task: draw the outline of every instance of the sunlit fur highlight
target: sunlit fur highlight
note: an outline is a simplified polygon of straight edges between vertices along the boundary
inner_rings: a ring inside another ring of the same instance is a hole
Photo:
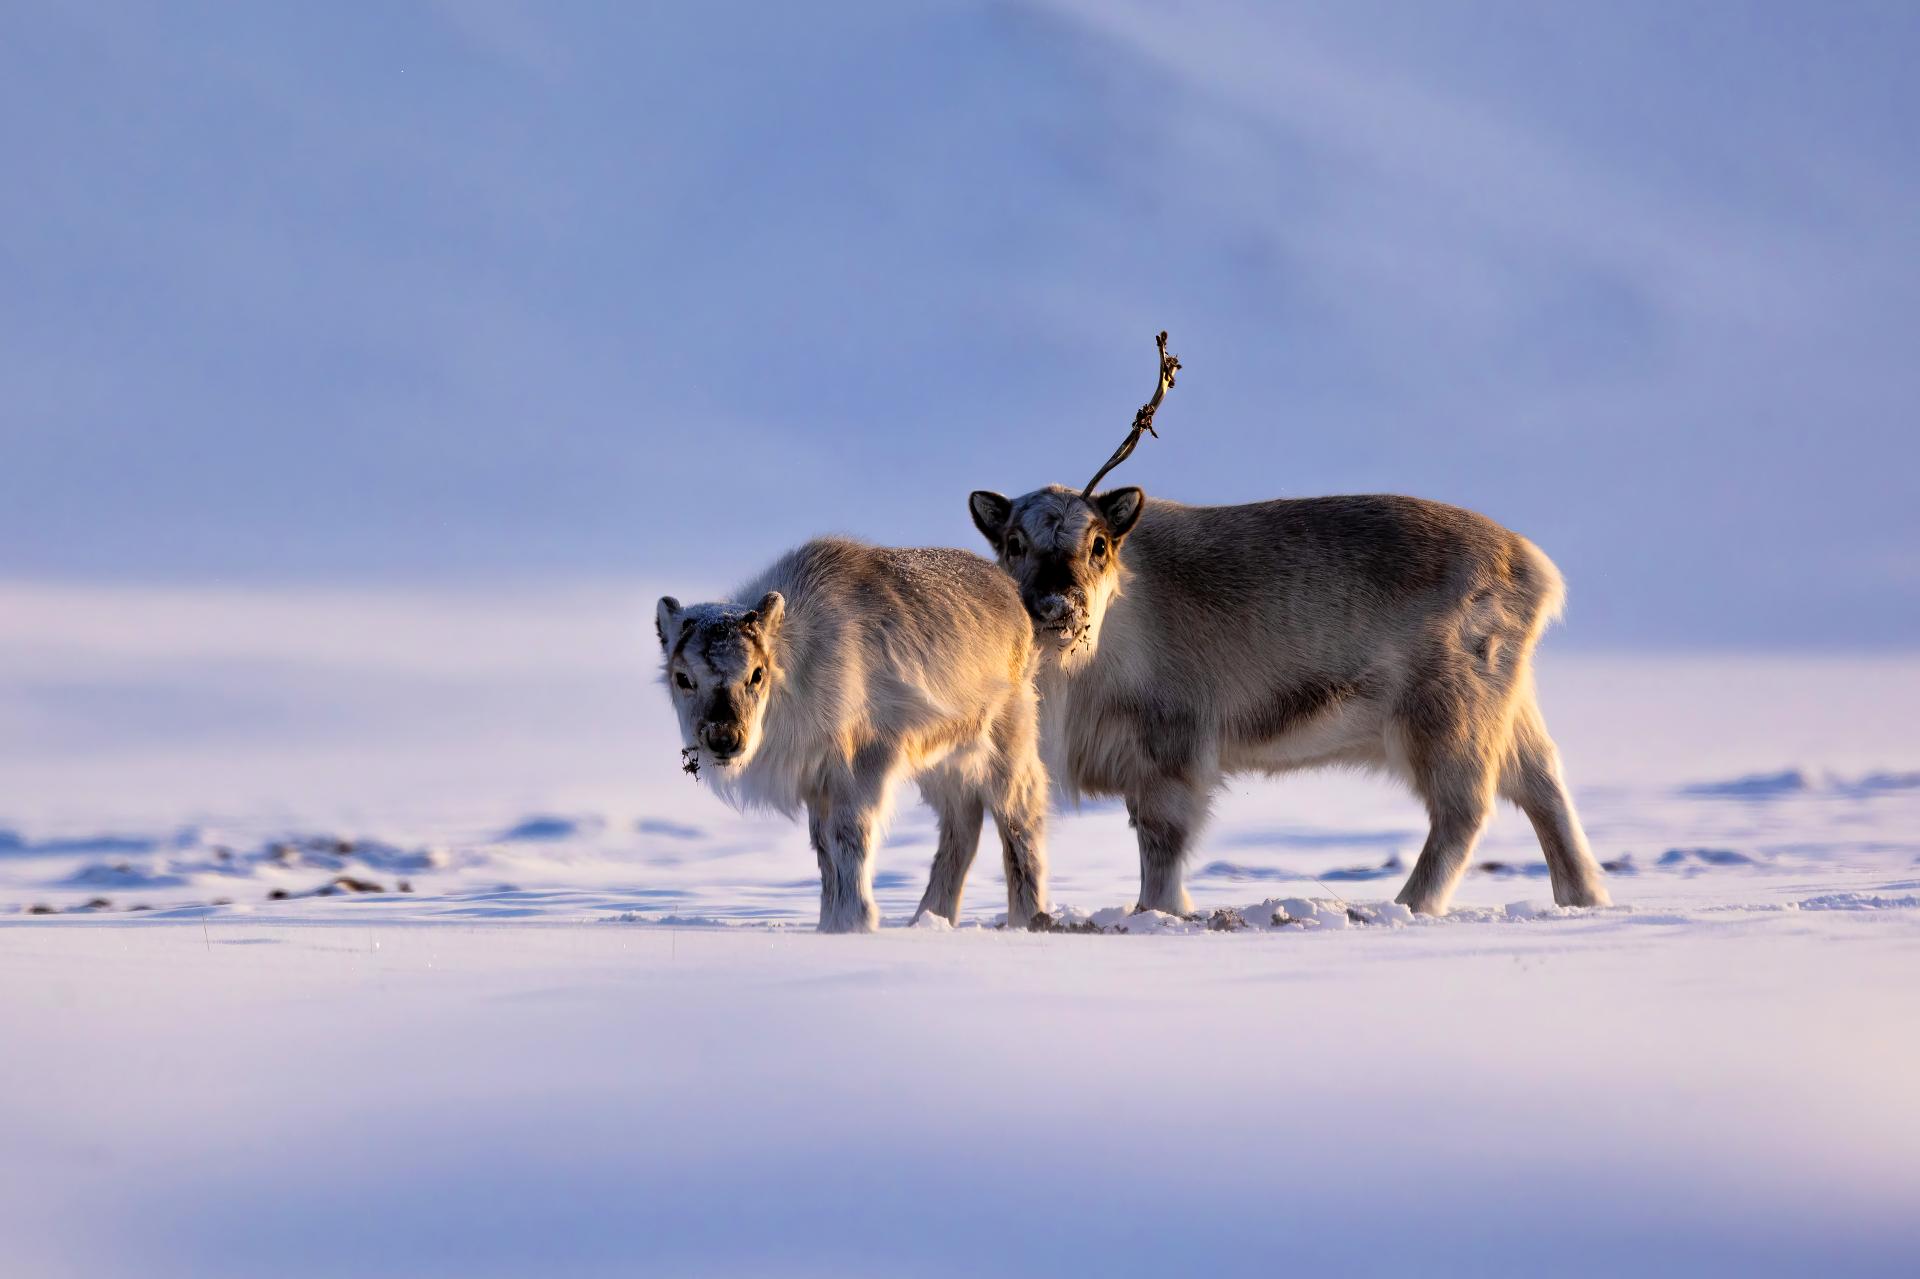
[[[822,931],[868,931],[878,924],[871,888],[872,848],[885,828],[896,782],[913,778],[940,821],[939,846],[921,909],[955,921],[985,815],[991,813],[1001,835],[1011,923],[1025,927],[1046,910],[1044,841],[1047,782],[1038,756],[1031,629],[1013,587],[986,561],[964,550],[879,548],[841,539],[819,539],[791,552],[735,594],[738,601],[777,600],[778,624],[749,623],[745,638],[707,646],[719,659],[709,663],[689,637],[757,611],[749,604],[680,605],[669,597],[659,607],[664,679],[680,719],[684,743],[699,756],[698,776],[735,808],[767,808],[793,817],[804,808],[822,877]],[[720,761],[700,738],[701,693],[683,694],[674,683],[684,670],[700,689],[749,677],[756,662],[765,668],[765,692],[741,717],[747,740],[737,759]]]

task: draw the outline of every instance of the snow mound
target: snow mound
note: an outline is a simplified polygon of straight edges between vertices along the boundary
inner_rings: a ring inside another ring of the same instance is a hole
[[[1829,794],[1858,799],[1868,799],[1904,791],[1920,790],[1920,771],[1893,772],[1879,771],[1851,778],[1827,774],[1817,781],[1802,769],[1790,769],[1774,773],[1753,774],[1720,781],[1689,784],[1679,788],[1679,795],[1694,798],[1728,798],[1750,800],[1769,800],[1798,795]]]
[[[1657,864],[1663,867],[1696,867],[1707,866],[1720,867],[1757,865],[1760,861],[1751,855],[1731,849],[1710,847],[1668,849],[1657,860]]]
[[[498,836],[499,842],[541,842],[569,839],[598,833],[603,824],[598,818],[573,818],[551,815],[534,815],[524,819]]]
[[[1102,925],[1106,931],[1134,935],[1184,934],[1205,931],[1205,924],[1192,919],[1156,910],[1139,911],[1129,914],[1119,908],[1113,910],[1097,912],[1093,918],[1098,923],[1118,910],[1120,917]]]
[[[1805,911],[1852,911],[1875,910],[1920,909],[1920,896],[1906,895],[1896,897],[1864,892],[1841,892],[1815,896],[1796,903],[1796,908]]]
[[[408,871],[417,872],[447,869],[453,865],[454,857],[450,850],[436,845],[414,849],[405,849],[375,841],[363,841],[355,846],[351,858],[369,867],[393,871]]]
[[[1055,906],[1052,911],[1055,930],[1069,932],[1092,932],[1100,930],[1093,924],[1091,915],[1083,909],[1071,906]]]
[[[189,881],[183,876],[150,866],[136,865],[130,862],[94,863],[77,869],[65,882],[74,887],[161,888],[181,886]]]
[[[1767,799],[1806,792],[1812,789],[1812,784],[1806,773],[1798,768],[1773,773],[1752,774],[1726,780],[1690,784],[1681,787],[1679,793],[1689,797],[1714,798]]]
[[[1253,866],[1222,860],[1217,860],[1207,864],[1194,873],[1193,879],[1222,879],[1234,882],[1273,880],[1292,880],[1306,878],[1296,872],[1277,867]]]
[[[1507,918],[1513,920],[1528,920],[1554,918],[1568,918],[1578,914],[1580,909],[1530,900],[1524,900],[1507,903],[1503,909]]]
[[[0,829],[0,853],[21,853],[37,855],[140,855],[158,852],[167,847],[186,847],[197,841],[198,832],[189,826],[168,837],[140,835],[106,834],[51,838],[34,841],[28,840],[12,829]]]
[[[608,917],[608,922],[684,928],[732,928],[745,926],[738,921],[709,916],[682,915],[672,914],[649,916],[637,912],[629,911]],[[776,928],[780,925],[774,924],[767,926]]]
[[[1356,920],[1346,903],[1328,899],[1290,898],[1281,899],[1275,898],[1245,908],[1241,913],[1251,927],[1262,929],[1295,928],[1346,928]]]
[[[1884,794],[1899,791],[1920,790],[1920,771],[1899,773],[1878,772],[1838,784],[1839,788],[1850,795],[1862,797]]]
[[[706,837],[706,832],[698,827],[664,819],[650,818],[636,820],[634,827],[636,833],[680,840],[698,840]]]

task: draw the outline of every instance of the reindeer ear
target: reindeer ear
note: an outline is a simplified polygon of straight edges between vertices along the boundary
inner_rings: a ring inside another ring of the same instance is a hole
[[[969,502],[970,513],[977,528],[996,549],[1000,546],[1011,515],[1012,505],[1009,499],[995,492],[981,490],[970,493]]]
[[[670,645],[669,637],[677,633],[681,612],[680,602],[672,596],[663,596],[658,602],[656,610],[656,628],[663,651]]]
[[[1096,506],[1114,538],[1124,538],[1134,527],[1144,509],[1144,493],[1139,487],[1126,487],[1103,494],[1094,500]]]
[[[785,602],[783,594],[776,591],[768,591],[744,619],[742,623],[754,625],[763,635],[771,636],[779,627],[784,615]]]

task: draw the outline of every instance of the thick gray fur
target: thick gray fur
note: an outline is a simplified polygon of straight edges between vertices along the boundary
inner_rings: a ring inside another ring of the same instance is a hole
[[[1142,909],[1189,912],[1181,869],[1216,791],[1227,775],[1335,765],[1380,770],[1408,783],[1429,810],[1430,833],[1398,900],[1420,913],[1444,914],[1497,794],[1527,814],[1545,851],[1556,903],[1581,906],[1609,904],[1601,874],[1588,848],[1536,700],[1530,657],[1541,633],[1560,610],[1564,592],[1559,572],[1534,544],[1478,514],[1436,502],[1386,495],[1324,497],[1221,507],[1189,507],[1124,488],[1087,498],[1055,485],[1012,500],[984,490],[971,495],[971,514],[1020,590],[1039,639],[1042,752],[1054,780],[1069,794],[1124,796],[1139,845]]]
[[[985,816],[991,813],[1001,836],[1012,926],[1030,926],[1046,912],[1044,840],[1047,781],[1038,756],[1032,632],[1015,589],[987,560],[958,549],[884,549],[842,539],[818,539],[792,551],[736,594],[756,604],[681,604],[670,596],[660,601],[656,618],[664,655],[663,676],[698,776],[736,807],[767,807],[794,816],[804,807],[822,879],[820,930],[830,932],[872,931],[879,919],[871,888],[873,847],[886,823],[895,781],[911,777],[939,818],[939,844],[921,908],[955,922]]]

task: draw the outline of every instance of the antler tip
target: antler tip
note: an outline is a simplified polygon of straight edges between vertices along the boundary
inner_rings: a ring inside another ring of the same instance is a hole
[[[1082,491],[1082,496],[1090,498],[1099,481],[1130,456],[1143,432],[1158,438],[1154,423],[1154,416],[1167,390],[1174,385],[1174,375],[1181,366],[1179,360],[1166,351],[1169,332],[1163,329],[1155,337],[1159,355],[1159,379],[1152,397],[1135,415],[1129,434]]]

